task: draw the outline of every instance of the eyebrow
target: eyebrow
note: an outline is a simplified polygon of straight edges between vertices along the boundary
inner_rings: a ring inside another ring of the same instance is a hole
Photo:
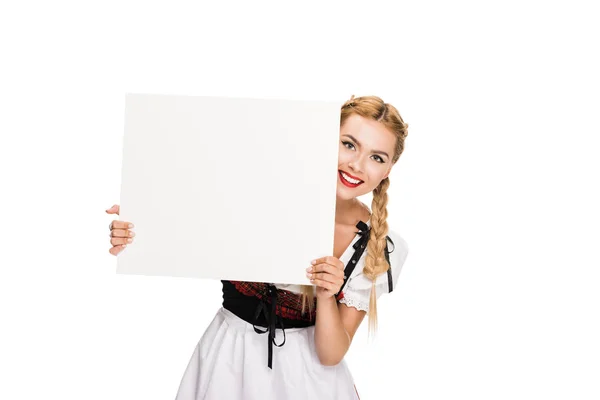
[[[361,146],[360,142],[353,137],[353,136],[347,134],[343,135],[346,136],[353,140],[359,147]],[[389,156],[386,152],[377,150],[374,150],[373,153],[380,154],[384,155],[389,158]]]

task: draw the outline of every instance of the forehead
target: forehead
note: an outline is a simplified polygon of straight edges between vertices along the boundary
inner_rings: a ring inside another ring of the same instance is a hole
[[[396,139],[395,135],[380,122],[370,119],[365,118],[359,115],[353,114],[347,118],[340,130],[340,135],[350,135],[354,137],[364,146],[379,150],[387,151],[392,155]]]

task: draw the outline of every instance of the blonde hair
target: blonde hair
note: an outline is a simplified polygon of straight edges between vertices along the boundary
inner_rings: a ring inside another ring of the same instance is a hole
[[[368,314],[369,322],[369,332],[377,330],[377,316],[375,279],[380,275],[387,272],[390,266],[385,257],[385,250],[387,243],[388,228],[387,219],[388,215],[387,208],[388,198],[387,191],[390,185],[390,180],[388,176],[373,190],[372,213],[370,218],[371,224],[369,239],[366,250],[366,256],[363,274],[372,280]],[[341,113],[340,126],[341,128],[349,116],[356,114],[362,117],[380,122],[391,132],[396,136],[396,143],[392,160],[392,165],[397,162],[404,149],[405,139],[408,134],[408,125],[404,122],[396,108],[390,104],[386,103],[380,98],[376,96],[366,96],[355,98],[354,95],[341,106]],[[313,285],[302,285],[302,313],[304,313],[307,302],[311,314],[315,303]]]

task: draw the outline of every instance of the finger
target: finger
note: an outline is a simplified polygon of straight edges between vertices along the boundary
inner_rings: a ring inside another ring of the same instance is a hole
[[[112,229],[129,229],[134,228],[134,224],[130,222],[126,221],[113,220],[112,223]]]
[[[127,230],[119,229],[113,229],[111,232],[110,236],[113,237],[133,237],[135,236],[135,232]]]
[[[105,211],[109,214],[117,214],[117,216],[120,212],[120,205],[116,204],[114,205]]]
[[[115,246],[110,249],[109,250],[110,254],[116,256],[127,247],[124,245],[117,245],[119,246]]]
[[[339,269],[339,268],[332,266],[329,264],[319,264],[314,266],[313,266],[311,271],[313,274],[322,273],[326,274],[331,275],[336,278],[343,279],[344,273],[344,271]]]
[[[133,242],[133,238],[122,238],[112,237],[110,241],[111,245],[115,246],[118,245],[123,245],[130,244]]]
[[[316,280],[327,282],[335,286],[336,287],[340,287],[344,283],[343,279],[337,278],[329,274],[317,273],[319,274],[313,274],[313,276],[309,278],[311,281]]]
[[[311,264],[315,265],[317,264],[326,263],[343,270],[345,267],[343,263],[338,258],[331,256],[327,256],[319,258],[318,258],[312,261]]]
[[[317,273],[307,273],[307,278],[313,280],[313,279],[317,279],[341,286],[343,283],[343,277],[341,277],[325,272],[319,272]]]
[[[312,274],[312,276],[308,279],[314,280],[318,280],[327,282],[332,284],[336,284],[341,281],[340,280],[330,274],[320,273],[316,273],[318,274]]]
[[[319,272],[315,273],[309,274],[306,276],[310,279],[318,279],[330,282],[335,284],[339,282],[343,282],[343,278],[334,275],[326,272]]]
[[[317,286],[325,289],[333,293],[334,293],[335,285],[331,283],[320,279],[315,279],[310,281]]]

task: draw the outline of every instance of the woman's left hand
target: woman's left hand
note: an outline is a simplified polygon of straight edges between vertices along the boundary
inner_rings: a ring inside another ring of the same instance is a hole
[[[331,256],[327,256],[313,260],[312,267],[307,268],[307,276],[313,284],[317,285],[316,292],[317,298],[328,298],[334,296],[340,289],[344,281],[344,265],[338,258]]]

